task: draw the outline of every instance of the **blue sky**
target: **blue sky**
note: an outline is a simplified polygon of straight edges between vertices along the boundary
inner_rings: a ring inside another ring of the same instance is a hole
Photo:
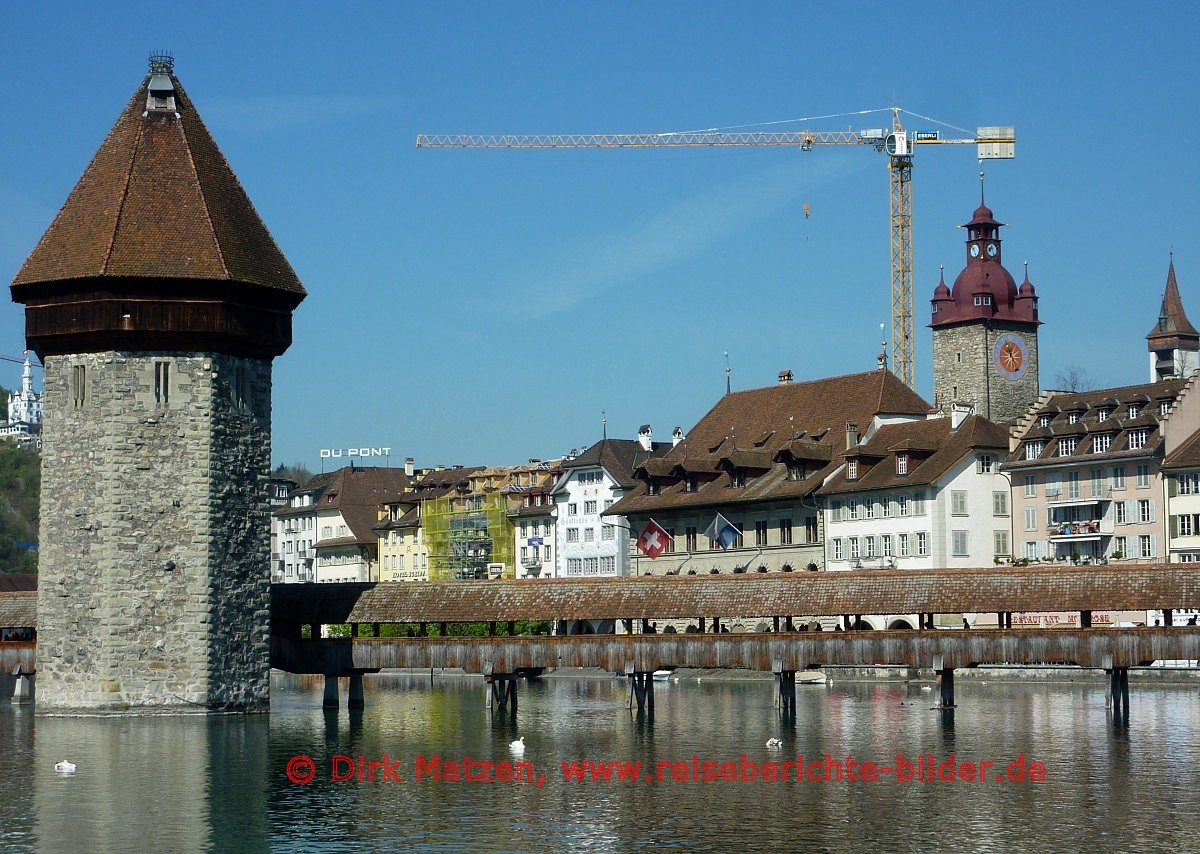
[[[885,159],[867,147],[546,151],[417,150],[415,136],[424,133],[661,132],[737,126],[898,106],[959,128],[1012,124],[1017,130],[1017,158],[987,166],[987,202],[1002,222],[1006,265],[1020,282],[1025,259],[1041,299],[1041,383],[1048,388],[1069,365],[1080,365],[1097,387],[1139,383],[1149,378],[1145,338],[1157,314],[1172,248],[1184,304],[1200,324],[1199,111],[1194,54],[1200,8],[1190,3],[919,3],[900,8],[893,3],[214,3],[164,4],[4,3],[0,23],[0,271],[11,281],[142,78],[151,50],[172,50],[177,74],[310,294],[295,314],[294,345],[275,365],[273,460],[319,468],[319,449],[385,445],[423,465],[515,464],[597,442],[605,413],[610,436],[629,437],[645,422],[664,440],[676,424],[690,429],[724,390],[727,351],[735,389],[769,385],[787,367],[801,380],[872,369],[889,313],[888,189]],[[921,148],[913,181],[917,389],[932,399],[929,302],[943,264],[950,282],[966,261],[961,229],[980,199],[973,145]],[[19,355],[24,344],[21,306],[0,303],[0,354]],[[887,126],[883,113],[807,122],[816,131]],[[17,385],[20,366],[0,361],[0,385]]]

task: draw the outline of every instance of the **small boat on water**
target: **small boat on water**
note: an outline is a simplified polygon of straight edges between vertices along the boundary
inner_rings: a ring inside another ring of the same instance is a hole
[[[806,671],[797,672],[795,678],[797,684],[823,684],[827,681],[825,674],[819,671],[810,670]]]
[[[667,681],[672,674],[672,670],[661,669],[653,672],[653,681]]]
[[[76,765],[68,761],[64,760],[54,764],[54,769],[56,772],[67,773],[74,773],[76,770]]]

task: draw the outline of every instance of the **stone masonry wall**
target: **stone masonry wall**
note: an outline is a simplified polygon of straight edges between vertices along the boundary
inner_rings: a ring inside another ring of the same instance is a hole
[[[208,709],[266,709],[269,671],[267,479],[269,471],[270,363],[209,354],[107,352],[46,358],[39,573],[38,712],[201,711]]]
[[[975,404],[975,412],[998,422],[1012,421],[1020,417],[1040,393],[1037,334],[1026,325],[994,323],[986,327],[977,322],[933,330],[934,400],[939,407],[947,410],[954,402]],[[1026,345],[1027,353],[1024,376],[1016,380],[1009,380],[1002,376],[993,361],[994,349],[999,338],[1009,332],[1018,334]]]

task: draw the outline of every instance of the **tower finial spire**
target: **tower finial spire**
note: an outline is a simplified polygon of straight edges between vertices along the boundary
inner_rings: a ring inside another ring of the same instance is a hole
[[[984,190],[985,180],[985,173],[982,169],[979,174],[980,182],[981,202],[981,206],[985,204],[985,194]]]

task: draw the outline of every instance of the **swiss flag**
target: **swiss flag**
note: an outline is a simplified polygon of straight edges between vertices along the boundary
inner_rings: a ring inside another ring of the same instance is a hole
[[[637,547],[651,559],[657,558],[667,547],[670,538],[666,531],[651,519],[636,541]]]

